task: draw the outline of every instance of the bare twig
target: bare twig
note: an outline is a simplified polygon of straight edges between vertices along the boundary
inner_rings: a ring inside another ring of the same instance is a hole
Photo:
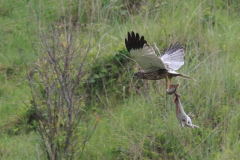
[[[39,53],[36,48],[35,51],[38,57],[38,62],[30,68],[34,68],[34,73],[28,74],[27,78],[31,89],[32,104],[36,113],[36,118],[38,125],[38,130],[41,136],[42,141],[41,146],[48,159],[71,159],[71,157],[81,154],[81,156],[86,143],[92,136],[98,123],[94,124],[93,130],[88,124],[87,133],[84,137],[85,141],[82,145],[83,150],[78,153],[74,151],[74,147],[80,147],[74,145],[74,137],[78,136],[79,132],[79,125],[82,120],[84,112],[82,109],[84,103],[81,102],[85,99],[81,99],[82,95],[75,95],[77,87],[81,81],[84,74],[85,61],[90,50],[91,39],[93,35],[92,28],[90,32],[89,45],[75,44],[74,35],[74,29],[72,19],[72,0],[70,3],[69,9],[63,19],[64,23],[63,27],[54,28],[49,26],[50,30],[43,32],[40,20],[34,12],[35,19],[38,27],[39,39],[39,48],[41,48],[41,52]],[[74,58],[79,56],[80,62],[76,63]],[[27,69],[29,68],[24,60]],[[41,156],[38,154],[39,160]]]
[[[159,55],[159,57],[161,57],[161,53],[155,42],[154,43],[155,49],[158,51]]]
[[[82,149],[80,153],[79,159],[81,159],[84,149],[86,145],[86,144],[92,136],[95,131],[99,121],[97,120],[91,133],[89,134],[91,135],[86,134],[85,140],[83,141],[83,145]]]

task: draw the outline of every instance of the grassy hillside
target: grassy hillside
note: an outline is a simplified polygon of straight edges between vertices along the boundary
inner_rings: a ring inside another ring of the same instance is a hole
[[[239,70],[240,66],[239,59],[239,39],[240,35],[239,20],[240,7],[238,0],[222,1],[202,1],[181,0],[173,1],[126,1],[95,1],[72,1],[75,42],[89,46],[89,51],[85,67],[85,80],[90,84],[89,101],[86,108],[90,123],[100,119],[96,130],[84,148],[82,159],[233,159],[240,159],[239,151],[240,147],[239,138],[240,123],[239,90]],[[24,61],[30,66],[38,62],[39,56],[44,51],[39,46],[40,41],[38,27],[36,23],[36,17],[41,20],[41,28],[43,32],[49,33],[50,27],[62,28],[65,24],[64,17],[68,15],[69,1],[12,1],[2,0],[0,4],[0,49],[0,124],[1,128],[0,149],[0,159],[46,159],[44,152],[40,147],[41,139],[36,129],[36,125],[29,123],[29,116],[32,112],[30,90],[26,77],[31,68],[26,67]],[[179,92],[182,96],[181,100],[185,110],[190,116],[194,124],[199,125],[200,129],[181,128],[175,115],[175,108],[172,97],[165,94],[166,87],[165,80],[155,81],[143,81],[148,89],[144,89],[142,82],[132,79],[133,72],[139,69],[136,63],[122,55],[130,56],[125,48],[124,41],[128,31],[133,31],[142,34],[153,48],[155,42],[160,49],[177,41],[185,44],[185,65],[178,71],[188,74],[196,80],[196,82],[178,78],[174,79],[174,83],[180,83]],[[80,135],[86,131],[84,127],[78,134]],[[81,83],[80,88],[85,89],[86,85]],[[76,61],[80,61],[82,57],[77,57]]]

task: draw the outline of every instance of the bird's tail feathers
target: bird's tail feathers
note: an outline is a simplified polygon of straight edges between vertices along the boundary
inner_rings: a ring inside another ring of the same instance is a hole
[[[169,70],[168,72],[174,75],[176,75],[186,79],[188,79],[196,81],[195,79],[183,74],[181,74],[173,70]]]
[[[192,80],[197,81],[195,79],[185,75],[181,74],[178,75],[183,78]]]

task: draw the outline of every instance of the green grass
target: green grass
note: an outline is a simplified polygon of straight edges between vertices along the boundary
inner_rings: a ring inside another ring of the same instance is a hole
[[[98,81],[105,84],[108,94],[103,91],[93,92],[91,96],[98,97],[97,101],[93,100],[91,108],[101,117],[95,133],[87,144],[83,155],[84,159],[173,159],[240,159],[239,148],[240,113],[239,100],[240,95],[239,88],[239,58],[239,39],[240,35],[239,20],[239,10],[238,1],[230,1],[226,3],[218,0],[212,1],[151,1],[147,3],[138,1],[134,13],[130,14],[127,9],[132,6],[130,2],[119,8],[121,2],[104,1],[100,4],[94,3],[95,9],[88,1],[83,1],[81,16],[79,23],[84,26],[78,33],[76,30],[76,39],[81,43],[91,43],[91,49],[88,59],[89,66],[111,64],[114,56],[125,48],[124,41],[128,31],[140,32],[152,47],[154,41],[160,49],[169,44],[178,41],[185,44],[185,64],[179,71],[188,74],[197,80],[196,82],[184,80],[179,78],[174,79],[174,83],[180,83],[179,92],[182,96],[181,100],[187,113],[190,113],[193,123],[201,127],[198,129],[181,128],[175,116],[175,107],[173,101],[173,96],[165,96],[165,81],[151,82],[144,81],[148,85],[150,101],[141,87],[142,94],[138,94],[134,86],[135,82],[132,78],[132,74],[137,68],[134,62],[125,64],[118,68],[122,78],[109,79],[105,82]],[[50,26],[57,26],[56,21],[63,23],[64,16],[63,11],[68,9],[68,1],[35,1],[1,1],[0,6],[0,49],[0,126],[9,127],[1,132],[0,145],[0,159],[37,159],[37,152],[36,145],[39,145],[39,138],[34,131],[26,132],[25,121],[19,126],[14,125],[15,117],[23,118],[24,112],[21,108],[25,103],[29,103],[30,90],[25,79],[26,69],[22,59],[26,60],[29,65],[37,61],[36,54],[41,53],[41,49],[32,50],[31,38],[35,46],[38,41],[38,31],[31,5],[37,15],[41,17],[43,31]],[[91,17],[86,8],[95,10],[95,18]],[[78,3],[73,1],[73,10],[77,13]],[[91,28],[94,34],[92,39],[89,38]],[[21,131],[13,134],[15,129],[19,129]],[[92,122],[96,118],[93,113]],[[24,54],[22,58],[19,53]]]
[[[36,133],[32,133],[30,134],[23,134],[15,136],[10,136],[6,135],[6,134],[2,136],[0,140],[1,144],[0,146],[1,150],[1,159],[24,159],[37,159],[39,153],[40,156],[42,153],[40,150],[40,146],[38,146],[38,141],[36,140],[37,136],[33,135]],[[44,159],[45,157],[43,154],[42,158]]]

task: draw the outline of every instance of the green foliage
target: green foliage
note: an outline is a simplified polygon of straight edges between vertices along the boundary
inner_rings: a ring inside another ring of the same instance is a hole
[[[90,74],[87,79],[88,79],[86,83],[91,85],[93,90],[102,89],[103,89],[104,84],[108,90],[108,92],[113,92],[117,90],[119,90],[119,86],[122,86],[122,84],[128,84],[129,82],[129,77],[128,77],[130,73],[126,72],[126,68],[129,67],[130,60],[126,57],[130,57],[130,53],[124,48],[116,52],[114,56],[112,54],[99,58],[94,62],[88,64],[88,68],[85,70],[88,70]],[[116,85],[116,81],[121,83],[121,85]]]
[[[79,84],[79,88],[83,87],[87,89],[86,90],[87,96],[85,101],[88,106],[88,110],[92,106],[98,106],[103,108],[104,104],[101,98],[106,99],[103,97],[101,97],[104,94],[100,94],[100,97],[98,93],[104,93],[107,97],[113,100],[112,103],[115,103],[114,100],[117,100],[119,104],[124,98],[125,96],[130,95],[133,90],[132,77],[134,70],[133,64],[130,60],[131,58],[130,54],[122,44],[118,44],[114,49],[111,49],[111,52],[104,54],[105,49],[104,51],[98,50],[93,50],[88,56],[88,62],[86,66],[84,80],[83,82]],[[110,94],[114,92],[116,94]]]

